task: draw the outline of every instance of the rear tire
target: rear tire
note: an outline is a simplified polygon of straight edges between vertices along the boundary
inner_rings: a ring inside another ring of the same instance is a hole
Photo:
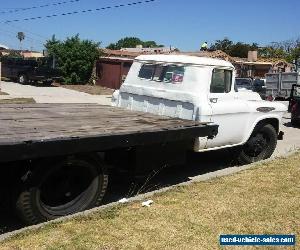
[[[269,158],[273,153],[276,147],[277,143],[277,133],[274,127],[270,124],[265,124],[260,126],[255,129],[246,143],[240,149],[238,153],[238,162],[243,165],[244,164],[248,164]]]
[[[34,174],[34,179],[28,187],[23,189],[17,198],[16,207],[17,212],[23,222],[30,225],[46,221],[85,210],[100,205],[107,188],[108,180],[108,176],[105,171],[105,166],[94,159],[88,158],[80,158],[78,159],[68,159],[46,166],[40,166]]]

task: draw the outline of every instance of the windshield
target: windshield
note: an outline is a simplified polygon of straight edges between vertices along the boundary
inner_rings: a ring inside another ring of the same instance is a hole
[[[256,86],[264,86],[265,84],[263,80],[259,79],[255,79],[253,85]]]
[[[237,88],[242,88],[251,89],[252,87],[252,83],[251,79],[236,78],[235,83]]]
[[[300,95],[300,86],[295,86],[293,89],[294,93],[293,91],[293,95],[294,97],[298,97],[299,99]]]

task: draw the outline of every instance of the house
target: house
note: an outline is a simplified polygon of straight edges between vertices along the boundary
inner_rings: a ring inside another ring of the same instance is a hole
[[[125,79],[133,62],[133,58],[123,57],[102,57],[97,60],[96,65],[96,84],[99,85],[109,88],[114,89],[119,89],[121,85]]]
[[[10,55],[10,54],[22,56],[24,58],[39,58],[44,57],[43,53],[35,51],[23,50],[4,49],[2,51],[0,48],[0,55],[7,56],[5,55]]]
[[[171,46],[169,47],[155,47],[145,48],[141,45],[138,45],[134,48],[121,48],[120,51],[133,52],[139,53],[142,54],[146,53],[147,54],[152,54],[156,53],[158,54],[171,53],[177,50],[176,48]]]
[[[103,55],[97,60],[96,65],[96,84],[109,88],[114,89],[119,89],[125,78],[126,77],[135,57],[140,56],[141,52],[132,51],[118,50],[103,49],[102,51]],[[145,53],[147,52],[142,52]]]
[[[103,49],[104,55],[99,58],[96,64],[96,75],[97,77],[96,84],[114,89],[119,89],[127,74],[131,65],[132,65],[134,58],[143,54],[175,54],[214,58],[221,59],[231,62],[236,67],[236,76],[241,77],[264,78],[266,73],[289,72],[292,70],[292,65],[284,60],[276,58],[259,58],[256,51],[249,53],[247,58],[232,57],[220,50],[214,51],[181,52],[174,50],[170,50],[166,52],[160,51],[160,52],[153,50],[145,50],[134,48],[130,49],[114,50]]]
[[[8,50],[9,48],[6,46],[2,44],[0,44],[0,51],[4,50]]]
[[[182,52],[167,50],[160,52],[153,50],[136,50],[136,47],[131,49],[124,50],[117,50],[103,49],[102,51],[103,55],[97,60],[96,65],[96,84],[106,87],[114,89],[119,89],[125,78],[133,62],[135,57],[144,54],[179,54],[199,56],[203,56],[216,58],[220,58],[228,61],[232,61],[230,56],[225,53],[221,51],[207,52],[208,51],[194,52]]]
[[[248,58],[243,58],[233,57],[234,63],[233,63],[236,69],[237,77],[241,77],[264,78],[266,73],[290,72],[292,71],[292,64],[289,63],[282,59],[276,58],[259,58],[257,55],[257,51],[249,51],[248,54]]]
[[[25,58],[39,58],[44,57],[43,53],[35,51],[23,50],[25,51],[21,51],[20,54]]]
[[[291,72],[292,68],[292,64],[289,63],[282,59],[274,58],[261,58],[257,56],[257,51],[249,51],[247,58],[232,57],[222,51],[218,50],[216,51],[210,51],[188,52],[179,52],[179,54],[191,55],[195,56],[215,58],[226,60],[231,62],[234,66],[236,70],[236,77],[241,77],[264,78],[266,73],[289,72]]]

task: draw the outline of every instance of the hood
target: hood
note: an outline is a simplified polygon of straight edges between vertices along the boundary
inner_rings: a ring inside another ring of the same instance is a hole
[[[287,112],[288,109],[286,105],[282,103],[278,102],[274,102],[261,100],[249,100],[249,105],[254,109],[259,112],[265,113],[272,112]]]
[[[243,89],[245,90],[239,90],[238,93],[239,99],[246,100],[262,100],[260,96],[257,92],[252,92],[254,91]]]

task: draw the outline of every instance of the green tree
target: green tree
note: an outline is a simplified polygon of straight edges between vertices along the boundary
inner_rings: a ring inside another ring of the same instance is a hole
[[[145,41],[142,43],[143,47],[147,48],[160,47],[164,47],[164,45],[159,45],[154,41]]]
[[[18,32],[17,34],[17,38],[20,42],[20,50],[22,50],[22,42],[25,38],[25,33],[23,32]]]
[[[126,37],[121,39],[114,44],[115,43],[110,44],[107,48],[109,49],[113,49],[118,50],[122,48],[134,48],[138,45],[143,45],[143,41],[136,37]]]
[[[300,60],[300,44],[299,47],[298,47],[291,49],[290,53],[286,56],[286,60],[291,63],[293,63],[296,59]]]
[[[255,43],[252,44],[252,45],[240,42],[236,42],[238,43],[232,45],[229,50],[229,55],[234,57],[247,58],[248,56],[248,52],[253,50],[257,50],[258,49],[258,45]]]
[[[259,55],[260,57],[271,58],[278,58],[287,60],[288,62],[292,62],[297,58],[300,56],[300,38],[296,39],[292,39],[279,42],[273,42],[266,46],[259,49]]]
[[[258,52],[259,56],[265,58],[281,58],[283,59],[287,57],[287,53],[281,48],[276,48],[271,46],[267,46],[259,49]]]
[[[140,39],[136,37],[125,37],[114,43],[109,44],[106,48],[109,49],[115,50],[119,50],[122,48],[134,48],[138,45],[142,45],[145,48],[160,47],[164,47],[164,45],[159,45],[154,41],[143,41]]]
[[[57,40],[54,36],[46,42],[45,47],[47,49],[49,56],[54,56],[57,61],[57,65],[64,79],[64,82],[68,84],[73,83],[87,83],[91,75],[95,61],[99,58],[100,54],[99,45],[101,44],[88,40],[80,40],[78,33],[77,35],[66,39],[65,41],[61,41]]]
[[[233,43],[234,42],[230,40],[226,37],[222,40],[216,40],[216,42],[215,43],[211,45],[210,49],[213,50],[221,50],[226,53],[229,54],[230,51],[232,47]]]
[[[234,43],[233,41],[229,40],[230,39],[226,37],[222,40],[216,40],[216,42],[215,43],[211,45],[210,50],[221,50],[231,56],[245,58],[248,56],[248,51],[255,50],[259,49],[258,48],[258,44],[256,43],[249,44],[241,42]]]

